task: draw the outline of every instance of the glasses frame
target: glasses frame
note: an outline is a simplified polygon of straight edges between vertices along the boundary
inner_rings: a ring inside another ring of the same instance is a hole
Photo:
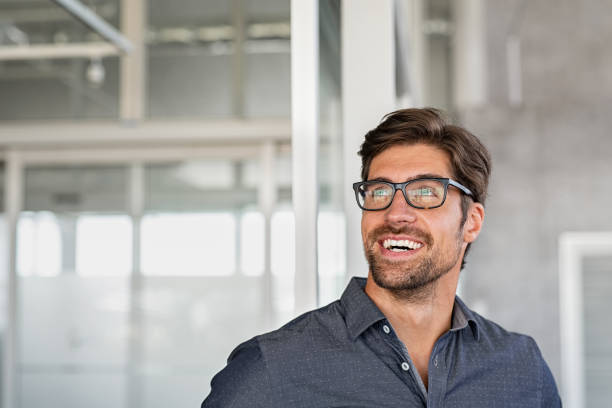
[[[450,185],[455,187],[468,196],[473,197],[473,193],[466,187],[454,180],[447,178],[424,177],[410,180],[402,183],[395,183],[386,181],[374,180],[367,180],[353,183],[353,188],[358,206],[365,211],[379,211],[384,210],[390,207],[395,197],[397,190],[401,191],[408,205],[417,209],[433,209],[441,207],[445,203],[447,195],[448,187]],[[444,187],[444,195],[440,204],[432,207],[424,207],[415,205],[411,203],[406,192],[406,186],[417,181],[423,181],[425,180],[432,180],[441,182]],[[393,188],[393,192],[392,197],[388,204],[384,207],[376,209],[368,209],[363,207],[359,201],[360,187],[366,184],[384,184]]]

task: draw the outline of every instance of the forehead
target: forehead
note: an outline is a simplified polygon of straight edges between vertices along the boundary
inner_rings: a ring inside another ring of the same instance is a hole
[[[448,154],[444,151],[434,146],[423,144],[415,144],[413,145],[397,145],[389,147],[373,158],[369,170],[368,179],[382,177],[399,182],[421,174],[434,174],[443,177],[451,177],[452,175]]]

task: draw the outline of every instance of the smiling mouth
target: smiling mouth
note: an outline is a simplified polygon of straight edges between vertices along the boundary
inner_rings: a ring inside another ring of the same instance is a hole
[[[415,241],[407,240],[399,240],[387,239],[383,241],[382,246],[386,249],[395,252],[404,252],[414,250],[421,248],[423,244]]]

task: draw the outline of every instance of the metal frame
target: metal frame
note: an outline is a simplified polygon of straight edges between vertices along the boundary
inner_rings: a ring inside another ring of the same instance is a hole
[[[258,192],[258,205],[260,210],[264,216],[264,270],[262,282],[262,312],[266,319],[263,325],[268,326],[275,322],[275,313],[273,301],[273,280],[271,266],[271,220],[277,200],[276,165],[277,148],[272,141],[267,141],[261,144],[260,152],[261,174],[261,185]]]
[[[259,143],[264,140],[270,140],[278,142],[289,142],[291,137],[291,123],[289,119],[252,119],[239,121],[231,120],[167,121],[154,120],[142,122],[135,126],[114,122],[81,122],[77,123],[63,122],[46,122],[7,124],[0,125],[0,147],[15,148],[63,147],[88,146],[106,147],[111,146],[130,146],[141,145],[146,146],[166,144],[198,144]]]
[[[581,408],[586,406],[585,391],[584,365],[583,312],[583,298],[582,261],[584,257],[598,255],[612,255],[612,232],[568,232],[561,235],[559,239],[559,270],[561,349],[562,381],[563,399],[565,405],[569,408]]]
[[[116,47],[124,52],[128,53],[132,50],[133,46],[131,42],[112,26],[102,19],[97,14],[77,0],[51,0],[63,8],[69,13],[88,26],[93,30],[116,46]]]
[[[15,60],[60,59],[75,58],[100,58],[110,56],[117,56],[119,52],[116,47],[111,44],[103,42],[92,42],[88,43],[55,44],[51,45],[46,44],[30,45],[12,45],[0,47],[0,61]]]
[[[15,377],[16,361],[18,353],[17,329],[17,289],[16,262],[16,229],[19,212],[22,207],[23,197],[23,165],[20,155],[16,152],[11,151],[6,154],[5,193],[5,205],[7,232],[6,231],[8,253],[6,257],[8,263],[7,296],[7,323],[4,336],[3,355],[2,390],[2,408],[12,408],[17,406],[17,383]]]
[[[244,66],[245,62],[246,19],[243,0],[232,0],[232,7],[231,12],[232,24],[234,32],[233,42],[232,67],[232,102],[234,115],[238,118],[244,117],[245,111],[244,101],[245,75],[245,70]]]
[[[128,337],[127,358],[127,368],[126,407],[142,407],[141,387],[138,369],[142,364],[143,346],[141,339],[144,335],[140,301],[142,290],[142,278],[140,245],[141,241],[141,223],[144,211],[145,199],[144,165],[141,161],[131,163],[129,171],[128,195],[129,199],[129,212],[132,223],[132,271],[130,275],[129,302],[129,317],[130,331],[135,334]]]
[[[188,160],[193,159],[222,157],[229,158],[239,158],[256,156],[258,151],[257,146],[231,146],[209,147],[194,146],[190,147],[116,148],[77,149],[63,150],[52,149],[48,150],[25,150],[18,153],[24,165],[73,164],[79,163],[84,164],[113,164],[120,163],[129,164],[135,161],[141,161],[149,163],[168,162],[184,159]]]
[[[295,293],[295,305],[294,312],[299,314],[315,307],[317,303],[317,234],[318,178],[317,174],[319,87],[319,47],[318,0],[291,0],[291,7],[291,46],[292,135],[293,165],[292,198],[295,217],[296,244]]]

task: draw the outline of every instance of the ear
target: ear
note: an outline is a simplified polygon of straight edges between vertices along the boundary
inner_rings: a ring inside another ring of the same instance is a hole
[[[481,230],[484,220],[485,213],[483,205],[479,203],[471,203],[463,229],[463,236],[464,242],[469,243],[475,241],[479,234]]]

